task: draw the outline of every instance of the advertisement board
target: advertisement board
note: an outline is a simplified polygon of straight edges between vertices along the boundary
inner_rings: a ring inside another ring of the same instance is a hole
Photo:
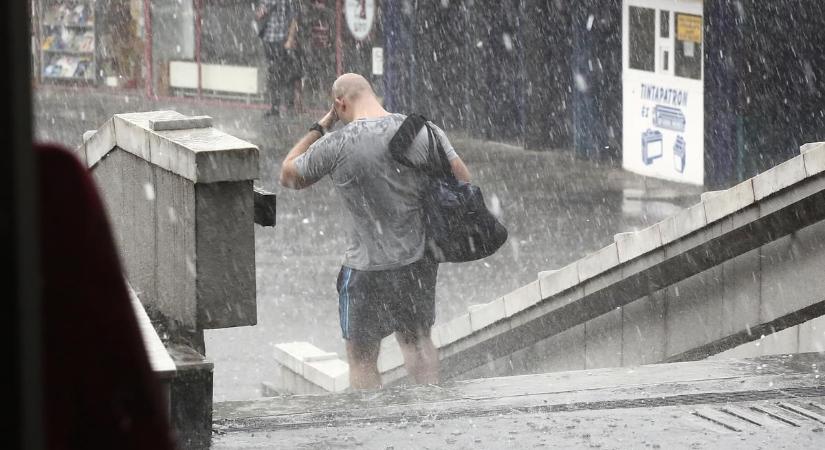
[[[703,75],[702,2],[687,0],[624,0],[623,9],[623,166],[626,170],[652,177],[699,185],[704,184],[704,100]]]

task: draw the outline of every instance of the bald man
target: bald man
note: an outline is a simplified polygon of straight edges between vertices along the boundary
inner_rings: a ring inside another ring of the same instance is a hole
[[[279,182],[285,187],[299,189],[308,187],[327,175],[349,211],[349,244],[337,282],[340,323],[347,350],[350,372],[350,386],[355,389],[377,388],[382,385],[377,363],[381,339],[394,333],[402,351],[407,372],[417,383],[437,383],[439,379],[438,353],[429,335],[435,319],[435,289],[438,265],[425,253],[425,237],[420,199],[428,180],[421,171],[396,163],[387,145],[404,120],[405,115],[389,113],[382,107],[368,81],[358,74],[344,74],[332,86],[333,105],[329,112],[311,127],[289,152],[282,165]],[[430,123],[446,152],[454,174],[459,180],[469,181],[469,172],[441,129]],[[425,126],[410,146],[407,156],[412,163],[423,165],[427,160],[429,140]],[[339,119],[344,126],[333,132],[329,131]]]

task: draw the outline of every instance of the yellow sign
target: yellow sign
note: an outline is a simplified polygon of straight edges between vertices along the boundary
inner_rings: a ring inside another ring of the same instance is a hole
[[[676,35],[677,40],[698,43],[702,43],[702,17],[700,16],[683,14],[677,14]]]

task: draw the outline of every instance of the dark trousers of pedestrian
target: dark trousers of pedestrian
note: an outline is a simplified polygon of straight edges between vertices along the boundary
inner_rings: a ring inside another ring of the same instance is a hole
[[[293,102],[293,97],[294,81],[300,78],[300,72],[296,66],[297,61],[295,51],[283,48],[283,42],[264,42],[263,45],[268,67],[267,85],[270,103],[272,112],[277,115],[282,105],[291,106]]]

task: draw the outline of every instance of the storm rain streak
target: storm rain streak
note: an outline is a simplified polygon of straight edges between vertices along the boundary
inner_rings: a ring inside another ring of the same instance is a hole
[[[688,94],[687,91],[669,88],[665,88],[653,85],[642,83],[641,85],[642,99],[649,100],[659,103],[669,104],[675,106],[686,106]]]

